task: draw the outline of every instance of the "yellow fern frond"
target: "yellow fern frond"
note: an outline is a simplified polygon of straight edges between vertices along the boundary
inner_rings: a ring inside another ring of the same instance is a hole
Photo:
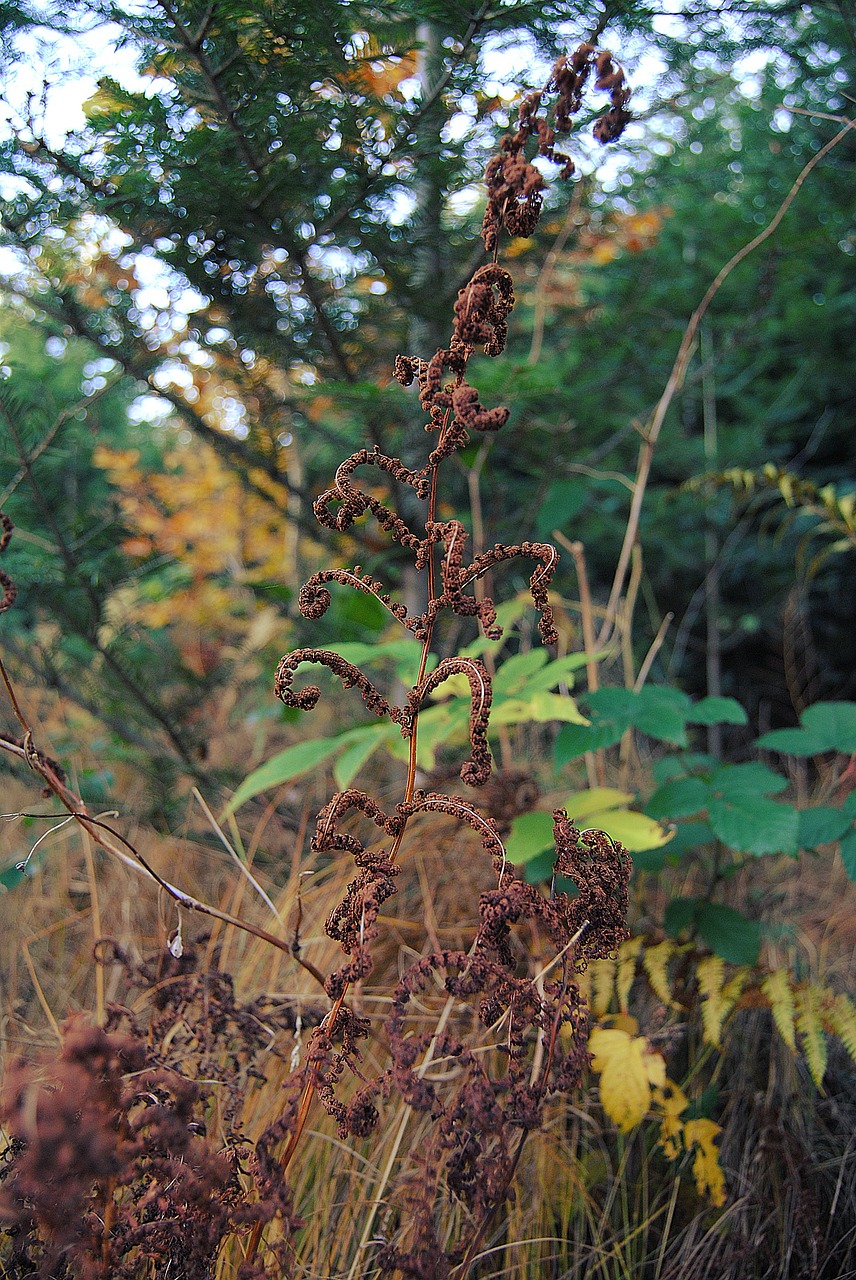
[[[619,1008],[623,1014],[627,1012],[630,991],[635,977],[638,957],[642,949],[644,941],[642,937],[638,936],[627,940],[618,948],[618,963],[615,981],[615,990]]]
[[[840,993],[824,1011],[824,1022],[828,1030],[838,1036],[851,1058],[856,1062],[856,1008],[848,997]]]
[[[601,1017],[607,1012],[612,999],[616,969],[616,961],[611,959],[591,961],[588,967],[591,975],[591,990],[589,998],[592,1010],[596,1016]]]
[[[713,955],[705,957],[698,962],[696,972],[701,1000],[701,1011],[704,1042],[719,1048],[722,1025],[729,1007],[722,997],[724,974],[724,962],[721,957]]]
[[[766,977],[761,984],[761,991],[769,1002],[775,1026],[786,1045],[792,1050],[796,1051],[796,1041],[795,1028],[796,1012],[790,974],[786,969],[777,969]]]
[[[654,992],[663,1003],[671,1007],[674,1002],[667,970],[668,962],[677,950],[675,944],[668,939],[655,946],[645,948],[642,954],[643,967]]]
[[[746,985],[753,976],[752,971],[749,966],[740,966],[732,975],[728,982],[724,984],[722,991],[723,1000],[727,1002],[729,1009],[733,1008],[739,1000]]]
[[[802,1039],[802,1047],[814,1083],[820,1088],[825,1073],[827,1061],[827,1045],[822,1025],[821,1010],[823,990],[815,984],[806,984],[796,991],[796,1025]]]

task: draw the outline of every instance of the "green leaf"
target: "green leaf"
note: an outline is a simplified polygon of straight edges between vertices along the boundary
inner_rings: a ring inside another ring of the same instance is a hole
[[[680,690],[665,686],[650,685],[643,688],[637,695],[637,709],[634,718],[634,726],[649,736],[679,746],[687,744],[686,724],[692,705],[689,697]]]
[[[735,851],[758,856],[779,853],[795,855],[799,848],[799,817],[797,811],[791,806],[768,799],[757,793],[750,796],[733,799],[712,799],[708,807],[710,824],[717,838]]]
[[[553,480],[537,512],[535,528],[539,537],[549,537],[555,528],[566,529],[568,525],[582,510],[590,496],[591,486],[587,481],[581,479]]]
[[[856,829],[852,829],[842,837],[840,844],[840,850],[843,863],[848,876],[851,881],[856,881]]]
[[[669,845],[668,854],[670,859],[677,859],[689,853],[697,852],[700,847],[711,844],[715,841],[715,836],[708,822],[695,821],[691,822],[677,822],[673,838]]]
[[[547,849],[552,848],[554,843],[552,813],[540,811],[521,814],[513,820],[509,835],[504,841],[509,861],[519,864],[527,864]]]
[[[848,794],[843,802],[842,809],[849,817],[856,818],[856,790],[852,790]]]
[[[350,663],[359,666],[376,659],[389,658],[398,661],[415,658],[417,664],[421,653],[421,644],[413,638],[403,637],[394,641],[372,644],[357,642],[337,642],[332,648]]]
[[[828,749],[838,751],[843,754],[850,754],[856,752],[856,703],[843,701],[817,703],[808,707],[801,717],[801,723],[806,730],[820,736],[826,741]]]
[[[725,724],[744,725],[748,723],[748,716],[741,704],[731,697],[708,696],[693,705],[687,719],[690,723],[706,725],[717,724]]]
[[[663,871],[668,862],[671,849],[671,844],[667,851],[661,847],[648,850],[634,850],[632,859],[634,871],[644,872],[652,874],[658,874]]]
[[[811,733],[799,728],[790,728],[770,731],[757,738],[757,746],[784,754],[802,757],[808,757],[821,754],[827,749],[822,735]]]
[[[801,716],[801,729],[774,730],[758,739],[758,745],[785,753],[800,756],[810,756],[834,750],[846,754],[856,752],[856,702],[837,701],[817,703],[807,709]]]
[[[711,790],[728,800],[740,800],[780,793],[788,786],[787,780],[779,774],[757,761],[743,764],[723,766],[715,771],[710,781]]]
[[[0,891],[11,891],[32,878],[42,858],[44,851],[44,847],[35,851],[28,859],[25,854],[21,859],[4,867],[0,872]]]
[[[671,937],[676,938],[686,930],[691,929],[694,924],[697,910],[701,899],[679,897],[671,900],[667,905],[664,912],[664,926],[666,931]]]
[[[493,688],[494,696],[505,696],[528,689],[528,683],[531,676],[547,663],[548,653],[544,648],[535,648],[526,652],[513,655],[501,664],[493,680]]]
[[[554,767],[558,770],[566,764],[590,751],[594,751],[608,747],[620,741],[625,730],[612,724],[589,725],[565,724],[554,739],[553,754]]]
[[[655,791],[644,809],[651,817],[659,819],[673,819],[693,815],[705,808],[710,797],[710,788],[702,779],[694,777],[683,777],[666,783]]]
[[[652,770],[654,777],[658,784],[662,784],[672,779],[689,774],[700,773],[712,773],[718,766],[719,762],[713,757],[705,753],[695,752],[683,752],[679,754],[666,756],[654,762]]]
[[[526,687],[529,692],[554,689],[558,684],[564,681],[572,686],[574,681],[570,679],[575,671],[586,665],[588,659],[585,654],[577,652],[565,656],[549,663],[542,669],[530,675]],[[602,658],[604,653],[593,655],[594,661]]]
[[[822,806],[799,811],[799,843],[801,848],[810,849],[839,839],[851,825],[851,819],[839,809]]]
[[[365,735],[356,739],[340,754],[333,767],[333,776],[339,790],[346,790],[351,784],[358,771],[390,735],[388,726],[380,725],[367,726]]]
[[[332,738],[318,738],[298,743],[279,752],[247,776],[239,786],[225,808],[223,816],[229,816],[250,799],[262,792],[290,781],[314,769],[325,760],[339,751],[351,740],[351,733]]]
[[[759,924],[746,918],[742,913],[724,904],[700,902],[695,913],[696,928],[700,937],[714,952],[728,962],[737,965],[752,965],[757,964],[761,940],[761,929]]]

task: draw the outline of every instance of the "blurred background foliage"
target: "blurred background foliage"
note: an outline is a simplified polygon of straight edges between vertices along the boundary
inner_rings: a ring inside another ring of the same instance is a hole
[[[454,295],[480,257],[481,171],[523,88],[544,82],[554,54],[594,32],[626,64],[638,119],[608,160],[581,125],[571,143],[579,168],[572,187],[553,187],[537,237],[507,246],[519,296],[509,359],[475,368],[483,401],[511,405],[511,425],[445,479],[444,512],[463,514],[480,542],[560,534],[583,542],[595,605],[604,603],[623,536],[641,427],[664,388],[688,316],[719,268],[772,218],[802,167],[838,130],[854,94],[854,16],[837,0],[669,8],[628,0],[603,3],[431,4],[196,2],[101,5],[92,1],[3,6],[2,250],[2,497],[18,531],[6,564],[19,586],[19,604],[4,622],[4,644],[19,679],[60,696],[64,729],[144,772],[151,812],[165,812],[177,778],[232,784],[290,734],[267,689],[273,660],[303,637],[295,590],[310,571],[354,556],[354,541],[321,533],[310,505],[344,455],[368,440],[408,460],[424,453],[417,402],[389,379],[395,353],[429,354],[446,340]],[[856,489],[852,440],[856,295],[852,132],[811,175],[776,233],[732,274],[706,315],[687,381],[673,403],[657,448],[641,522],[631,663],[636,671],[667,614],[674,615],[652,673],[692,693],[737,696],[756,732],[794,723],[808,701],[856,695],[851,549],[808,503],[701,476],[768,467],[843,500]],[[374,601],[338,593],[320,638],[376,642],[386,623]],[[395,581],[389,548],[367,528],[358,553],[365,568]],[[582,648],[571,556],[555,585],[567,602],[567,645]]]

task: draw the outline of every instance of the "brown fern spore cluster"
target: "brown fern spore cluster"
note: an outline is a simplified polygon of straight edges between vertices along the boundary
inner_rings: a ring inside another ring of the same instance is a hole
[[[572,129],[572,118],[580,109],[586,83],[594,71],[596,89],[610,92],[610,107],[594,122],[593,135],[602,143],[617,140],[631,117],[628,108],[630,93],[622,68],[614,62],[609,51],[598,51],[591,43],[582,43],[571,56],[557,59],[545,89],[528,94],[521,105],[517,131],[503,139],[500,152],[489,161],[486,172],[488,199],[482,230],[486,251],[495,253],[502,228],[512,236],[527,237],[534,231],[540,216],[546,182],[542,173],[525,155],[531,139],[535,144],[535,155],[562,166],[558,177],[568,179],[576,169],[573,160],[554,146],[557,134],[568,135]],[[553,127],[539,112],[544,98],[552,89],[557,95]]]
[[[487,407],[466,375],[476,349],[493,358],[504,351],[515,292],[510,274],[494,260],[479,268],[457,297],[449,343],[429,357],[400,355],[393,374],[404,387],[415,386],[433,444],[423,466],[414,470],[376,448],[361,448],[343,462],[313,508],[322,526],[341,533],[366,514],[412,555],[416,571],[427,575],[427,607],[412,617],[379,579],[355,566],[316,572],[299,592],[299,609],[311,621],[330,608],[332,582],[375,596],[396,622],[423,643],[420,673],[399,706],[391,704],[361,670],[331,649],[299,648],[281,658],[274,692],[288,706],[310,711],[321,697],[318,685],[294,689],[295,672],[305,663],[325,666],[348,688],[356,688],[370,713],[395,723],[412,746],[404,799],[388,814],[365,792],[354,788],[337,793],[319,813],[311,847],[319,853],[340,851],[354,860],[355,876],[327,919],[326,932],[341,945],[345,960],[323,984],[334,1007],[310,1039],[304,1063],[290,1083],[284,1114],[261,1142],[266,1151],[286,1139],[285,1166],[293,1156],[313,1096],[336,1121],[340,1138],[365,1138],[376,1130],[385,1100],[394,1097],[431,1120],[430,1135],[418,1157],[419,1176],[402,1187],[410,1217],[400,1243],[388,1242],[376,1257],[380,1267],[411,1276],[443,1276],[473,1248],[476,1234],[444,1250],[435,1231],[435,1217],[444,1186],[482,1225],[507,1196],[524,1134],[540,1125],[547,1100],[577,1088],[586,1062],[587,1009],[573,975],[587,960],[611,954],[624,938],[630,863],[625,851],[601,832],[579,832],[561,810],[554,814],[557,873],[574,879],[579,895],[546,894],[522,880],[508,863],[498,823],[466,796],[419,790],[415,784],[417,734],[422,706],[451,676],[465,676],[470,695],[469,756],[459,769],[466,786],[485,787],[493,767],[487,739],[492,696],[490,672],[476,657],[443,657],[429,674],[426,664],[437,621],[444,612],[475,620],[490,639],[501,638],[494,600],[475,594],[475,583],[503,563],[526,558],[536,563],[528,584],[544,644],[558,640],[548,592],[559,558],[553,545],[531,541],[495,546],[468,559],[466,530],[458,519],[437,520],[438,468],[477,434],[497,432],[510,418],[507,406]],[[429,813],[448,815],[476,832],[495,875],[495,887],[481,892],[470,950],[433,950],[410,965],[400,977],[382,1032],[388,1064],[367,1077],[361,1047],[372,1027],[346,1003],[351,987],[371,975],[382,907],[397,891],[399,849],[409,819]],[[483,232],[487,252],[496,252],[501,232],[530,234],[540,214],[544,177],[524,155],[530,138],[536,139],[538,155],[561,162],[568,177],[574,165],[554,149],[555,131],[567,133],[590,73],[612,96],[612,105],[595,129],[602,141],[617,136],[628,116],[625,77],[609,56],[585,45],[555,66],[546,90],[523,99],[518,127],[487,166],[488,204]],[[357,483],[360,468],[375,468],[427,504],[422,528]],[[439,989],[456,1012],[432,1026],[412,1017],[415,1005],[424,1013]],[[536,974],[526,939],[539,938],[551,956]],[[426,1067],[435,1059],[453,1063],[452,1080],[436,1081]],[[539,112],[549,90],[557,92],[554,129]],[[375,832],[368,844],[356,834],[360,823]]]

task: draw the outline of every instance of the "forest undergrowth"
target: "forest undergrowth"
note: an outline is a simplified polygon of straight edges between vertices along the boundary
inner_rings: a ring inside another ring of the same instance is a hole
[[[318,622],[339,590],[377,599],[418,660],[407,681],[380,680],[337,648],[300,646],[279,661],[274,692],[286,707],[306,713],[331,696],[336,713],[357,695],[396,747],[361,773],[358,753],[331,798],[322,771],[296,784],[282,763],[215,815],[199,792],[190,801],[224,851],[214,867],[210,844],[131,827],[85,804],[71,771],[40,747],[37,692],[23,696],[2,668],[17,727],[0,745],[38,778],[43,804],[19,780],[11,791],[21,830],[50,818],[51,858],[30,853],[44,898],[6,912],[7,1038],[3,1123],[7,1139],[0,1185],[4,1275],[95,1278],[442,1277],[841,1277],[856,1273],[856,1166],[852,1149],[856,1013],[847,996],[853,945],[845,870],[826,859],[781,882],[782,854],[852,841],[855,814],[846,766],[853,729],[845,703],[804,723],[787,779],[759,761],[728,765],[688,749],[700,726],[742,723],[730,699],[649,698],[650,652],[609,703],[597,670],[606,655],[628,664],[639,514],[634,502],[610,600],[598,611],[586,598],[584,552],[574,542],[584,652],[569,653],[565,604],[554,592],[559,550],[521,529],[519,543],[477,547],[471,519],[447,514],[441,482],[450,461],[507,426],[509,409],[482,404],[470,360],[503,356],[515,291],[501,251],[536,230],[549,169],[568,180],[575,163],[559,149],[590,85],[610,99],[593,132],[603,144],[618,138],[629,117],[627,80],[611,54],[587,42],[555,64],[545,89],[523,97],[517,124],[486,167],[485,258],[457,296],[448,347],[396,360],[393,376],[418,399],[430,451],[418,465],[366,445],[344,460],[313,510],[324,529],[359,541],[363,519],[410,559],[424,594],[417,609],[361,564],[315,572],[298,595],[302,617]],[[504,572],[524,561],[538,641],[501,602]],[[693,837],[716,851],[688,861],[668,890],[658,876],[670,840]],[[576,765],[583,802],[558,783],[543,746],[556,718],[558,750]],[[620,832],[635,790],[651,792],[648,812],[627,828],[638,862],[636,879]],[[638,502],[668,402],[664,396],[641,442]],[[670,395],[684,376],[705,299],[678,353]],[[790,925],[761,942],[757,920],[772,906]],[[587,670],[588,715],[569,696],[576,668]],[[295,687],[307,664],[324,669],[323,684]],[[754,903],[751,917],[719,899],[726,895]],[[701,814],[710,827],[692,834],[678,824]],[[3,570],[4,610],[14,603],[13,577]],[[774,800],[789,784],[808,804]],[[521,659],[529,665],[517,685],[507,675]],[[504,624],[518,651],[502,651]]]

